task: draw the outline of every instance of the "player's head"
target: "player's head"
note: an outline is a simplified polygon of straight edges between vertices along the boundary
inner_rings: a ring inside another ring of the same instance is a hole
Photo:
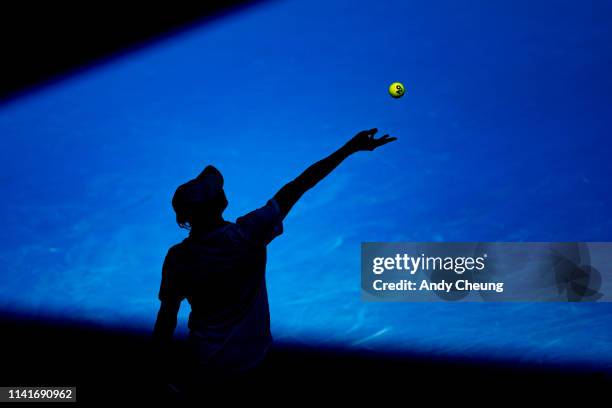
[[[228,204],[223,188],[223,176],[214,166],[208,165],[200,174],[199,176],[179,186],[175,192],[172,201],[172,205],[176,214],[176,221],[181,228],[190,229],[199,225],[206,225],[219,219]]]

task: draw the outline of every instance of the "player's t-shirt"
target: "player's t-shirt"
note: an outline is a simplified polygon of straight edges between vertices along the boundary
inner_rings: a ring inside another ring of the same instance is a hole
[[[202,234],[192,233],[182,242],[170,248],[164,262],[159,296],[160,300],[188,300],[192,309],[189,317],[190,341],[198,363],[206,368],[228,370],[244,370],[256,365],[264,356],[271,342],[269,309],[265,278],[266,246],[283,231],[282,217],[277,203],[272,198],[265,206],[237,219],[235,223],[228,223],[212,231]]]

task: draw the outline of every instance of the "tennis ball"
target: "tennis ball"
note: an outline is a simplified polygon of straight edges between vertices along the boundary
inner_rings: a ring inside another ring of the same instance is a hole
[[[403,84],[399,82],[393,82],[389,87],[389,94],[394,98],[399,98],[403,96],[405,92],[405,89]]]

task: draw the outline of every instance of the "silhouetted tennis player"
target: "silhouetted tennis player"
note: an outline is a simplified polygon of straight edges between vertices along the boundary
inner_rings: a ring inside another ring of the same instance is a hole
[[[329,174],[346,158],[359,151],[371,151],[397,139],[388,135],[375,139],[376,128],[360,132],[334,153],[311,166],[295,179],[282,187],[266,205],[239,218],[233,223],[224,220],[222,214],[228,203],[223,188],[223,176],[214,166],[207,166],[198,177],[178,187],[172,201],[178,225],[190,230],[189,237],[170,248],[164,261],[159,296],[161,303],[154,330],[154,341],[163,348],[169,345],[175,329],[179,307],[183,299],[187,299],[191,306],[188,326],[190,330],[189,343],[192,349],[195,369],[204,375],[246,371],[262,361],[272,341],[265,275],[266,259],[266,246],[283,231],[282,221],[301,196]]]

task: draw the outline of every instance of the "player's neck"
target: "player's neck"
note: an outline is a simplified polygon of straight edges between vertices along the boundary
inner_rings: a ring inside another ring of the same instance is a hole
[[[200,235],[208,233],[228,223],[228,222],[222,218],[224,217],[220,217],[215,219],[209,220],[205,222],[196,224],[192,226],[190,235]]]

